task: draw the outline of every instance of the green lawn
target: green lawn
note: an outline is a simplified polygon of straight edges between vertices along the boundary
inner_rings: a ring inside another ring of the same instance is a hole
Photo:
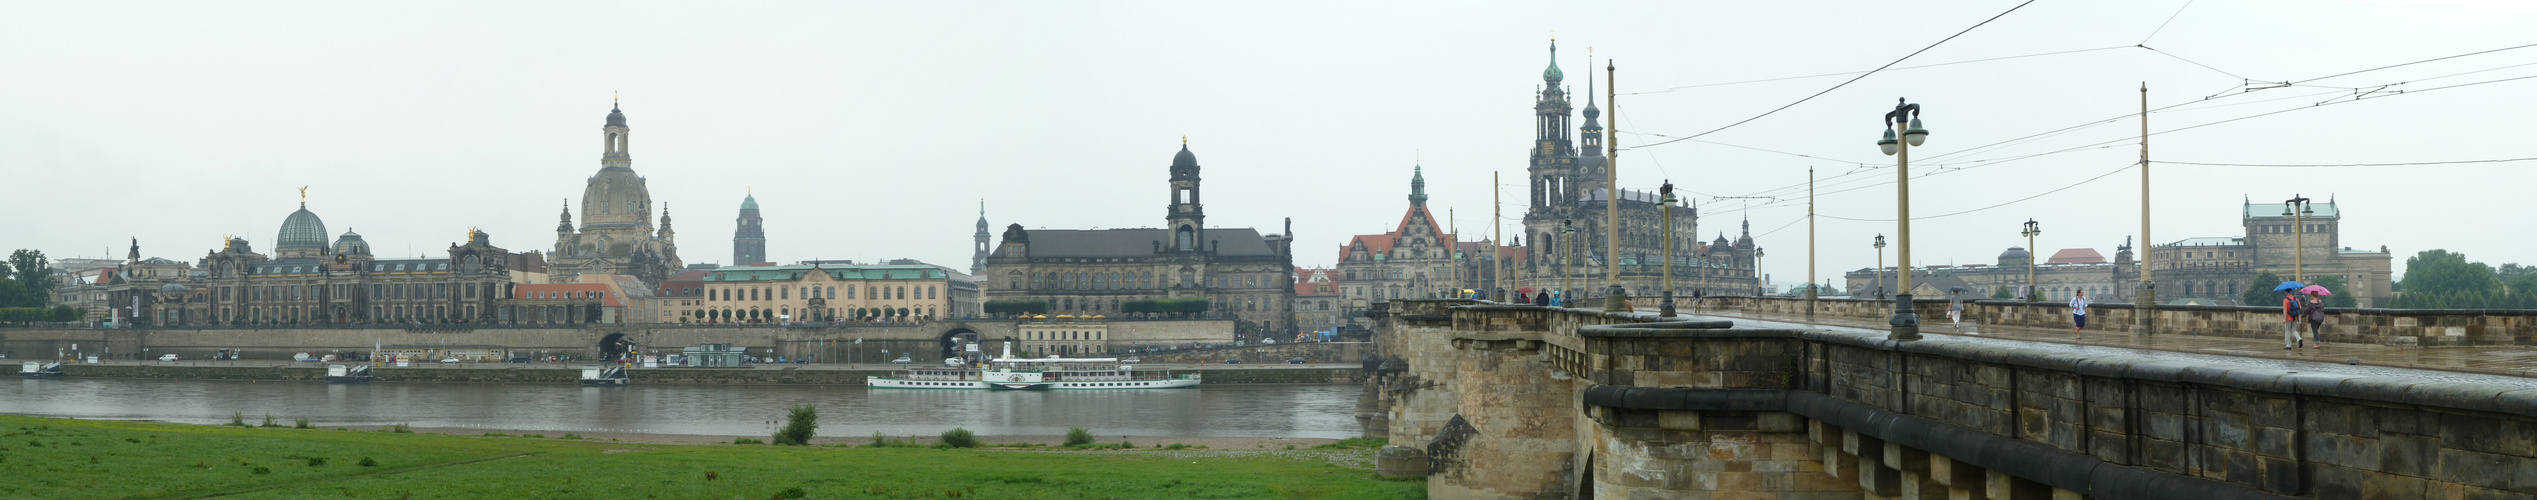
[[[1055,453],[911,448],[778,447],[757,445],[669,445],[510,437],[485,437],[355,431],[252,428],[0,416],[0,498],[89,498],[237,496],[265,498],[773,498],[798,487],[799,498],[952,498],[997,499],[1424,498],[1424,482],[1381,480],[1370,470],[1342,467],[1304,453],[1189,450]]]

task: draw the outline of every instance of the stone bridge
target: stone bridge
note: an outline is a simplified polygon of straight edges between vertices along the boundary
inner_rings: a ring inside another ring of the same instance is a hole
[[[1425,475],[1435,498],[1950,499],[2280,499],[2537,498],[2537,378],[1932,334],[1920,341],[1890,342],[1879,330],[1691,317],[1662,322],[1652,316],[1454,300],[1394,301],[1375,313],[1378,349],[1386,358],[1368,379],[1371,394],[1361,408],[1369,433],[1391,438],[1378,466],[1387,475]]]

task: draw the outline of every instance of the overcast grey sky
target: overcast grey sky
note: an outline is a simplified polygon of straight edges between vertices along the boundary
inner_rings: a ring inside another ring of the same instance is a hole
[[[2013,0],[1890,2],[1030,2],[684,3],[0,2],[0,170],[10,186],[4,246],[64,257],[122,257],[127,236],[140,238],[145,255],[194,260],[234,233],[267,250],[300,185],[332,231],[358,230],[381,251],[435,255],[473,226],[514,252],[551,248],[556,212],[599,167],[600,127],[612,93],[622,92],[635,168],[673,212],[687,262],[728,262],[736,206],[752,188],[765,210],[769,255],[778,261],[912,257],[965,269],[980,197],[994,227],[1154,227],[1164,214],[1166,167],[1184,135],[1204,167],[1211,224],[1272,230],[1292,216],[1302,266],[1330,265],[1349,235],[1388,231],[1403,209],[1412,165],[1424,163],[1433,207],[1474,238],[1487,233],[1491,171],[1504,175],[1507,217],[1521,217],[1531,101],[1555,34],[1569,84],[1583,92],[1588,52],[1618,60],[1624,147],[1720,128],[1827,89],[1851,75],[1719,84],[1873,69],[2019,4]],[[1895,67],[2072,51],[2082,52],[1882,72],[1780,112],[1702,138],[1621,153],[1622,184],[1646,190],[1669,178],[1698,196],[1776,195],[1748,211],[1770,275],[1794,283],[1806,274],[1803,190],[1809,165],[1823,175],[1819,214],[1860,219],[1892,218],[1891,158],[1876,152],[1877,120],[1901,95],[1923,105],[1932,136],[1916,156],[1914,209],[1922,218],[1993,206],[2076,184],[2132,164],[2142,81],[2155,108],[2199,102],[2150,115],[2154,132],[2285,110],[2292,111],[2154,136],[2154,161],[2291,164],[2446,161],[2537,156],[2537,78],[2433,90],[2438,87],[2536,75],[2535,47],[2321,79],[2348,71],[2536,43],[2537,4],[2502,0],[2094,2],[2041,0]],[[2412,252],[2445,247],[2491,263],[2537,261],[2523,211],[2532,162],[2420,167],[2288,168],[2156,166],[2156,239],[2237,235],[2241,200],[2275,204],[2296,193],[2344,203],[2346,246]],[[2031,217],[2046,229],[2038,247],[2112,249],[2138,230],[2138,172],[2126,170],[2048,196],[1914,224],[1919,264],[1991,262]],[[1819,280],[1873,263],[1872,235],[1894,232],[1893,223],[1821,219]],[[1702,199],[1704,233],[1733,232],[1748,201]],[[2359,87],[2398,83],[2371,100],[2315,107]],[[1975,148],[2101,120],[2101,124],[1995,149]],[[2242,92],[2247,80],[2301,82],[2301,86]],[[2011,161],[2001,160],[2101,143],[2105,146]]]

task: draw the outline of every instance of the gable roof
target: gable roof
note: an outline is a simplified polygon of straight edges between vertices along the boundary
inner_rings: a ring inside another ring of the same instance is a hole
[[[2072,248],[2059,250],[2044,263],[2047,264],[2094,264],[2105,263],[2106,259],[2095,250],[2087,248]]]

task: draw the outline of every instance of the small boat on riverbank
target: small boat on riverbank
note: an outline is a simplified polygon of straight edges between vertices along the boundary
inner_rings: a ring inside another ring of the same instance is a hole
[[[58,379],[62,377],[61,363],[57,362],[29,361],[22,364],[21,377],[25,379]]]
[[[358,365],[350,366],[337,364],[339,365],[329,365],[324,380],[329,383],[357,384],[374,382],[376,378],[371,371],[371,367],[367,365]]]
[[[1006,356],[989,360],[985,365],[901,370],[889,376],[867,377],[867,386],[871,388],[919,389],[1020,390],[1089,390],[1162,389],[1196,387],[1201,383],[1201,374],[1173,374],[1168,370],[1141,370],[1131,363],[1123,363],[1117,358],[1065,358],[1052,355],[1047,358],[1015,358],[1010,356],[1008,346]]]
[[[582,370],[582,374],[579,383],[583,386],[625,386],[630,385],[630,378],[623,367],[612,367],[584,366]]]

